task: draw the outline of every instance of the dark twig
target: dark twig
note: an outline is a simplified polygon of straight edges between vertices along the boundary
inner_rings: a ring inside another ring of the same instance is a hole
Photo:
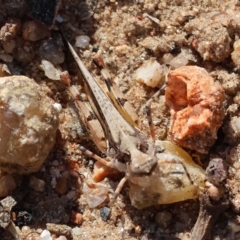
[[[203,240],[207,239],[208,236],[213,225],[216,221],[221,213],[227,209],[229,205],[229,203],[227,202],[223,202],[217,205],[213,205],[210,201],[209,196],[205,193],[204,193],[199,197],[200,201],[200,210],[199,215],[197,221],[194,226],[192,232],[191,240]]]

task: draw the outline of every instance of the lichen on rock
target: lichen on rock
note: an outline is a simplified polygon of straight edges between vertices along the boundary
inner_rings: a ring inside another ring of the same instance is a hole
[[[46,96],[39,86],[33,80],[23,76],[0,77],[0,168],[4,171],[8,173],[16,172],[20,174],[26,174],[32,172],[38,171],[55,143],[55,138],[58,125],[58,116],[59,110],[55,106],[53,100]]]

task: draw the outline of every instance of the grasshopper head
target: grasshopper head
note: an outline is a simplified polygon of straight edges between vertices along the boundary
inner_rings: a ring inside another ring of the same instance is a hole
[[[130,171],[134,174],[140,175],[145,174],[149,175],[156,166],[157,164],[157,159],[155,155],[151,155],[142,152],[136,148],[137,149],[132,150],[131,152],[131,156]]]
[[[126,135],[122,137],[120,148],[121,149],[123,153],[124,152],[128,153],[130,157],[129,172],[130,175],[147,175],[151,174],[151,171],[155,168],[157,164],[157,160],[153,143],[149,141],[147,141],[142,144],[143,142],[139,141],[139,138],[133,136],[127,135]]]
[[[130,165],[128,165],[127,170],[128,179],[133,183],[137,185],[145,188],[151,185],[157,180],[158,180],[160,175],[160,171],[156,157],[152,157],[149,155],[141,152],[137,154],[136,153],[136,158],[132,158]]]

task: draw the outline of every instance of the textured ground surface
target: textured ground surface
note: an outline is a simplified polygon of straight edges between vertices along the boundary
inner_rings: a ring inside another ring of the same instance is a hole
[[[147,131],[148,127],[146,117],[141,110],[141,106],[158,90],[136,83],[133,78],[134,72],[144,61],[154,57],[160,63],[174,69],[183,65],[196,65],[204,68],[210,73],[214,80],[220,83],[225,91],[224,107],[226,112],[223,124],[219,130],[217,141],[206,155],[191,151],[193,157],[206,168],[210,159],[216,157],[222,158],[228,165],[228,176],[225,186],[225,193],[219,203],[229,201],[229,207],[218,219],[211,230],[211,239],[239,239],[240,221],[238,215],[240,211],[240,196],[239,192],[240,178],[238,171],[240,167],[240,116],[239,112],[240,94],[240,81],[237,49],[231,57],[234,50],[233,45],[240,37],[240,7],[238,1],[176,0],[161,1],[155,0],[102,0],[97,3],[91,1],[94,13],[90,18],[86,12],[86,5],[80,4],[78,0],[63,0],[56,19],[61,23],[68,38],[72,40],[77,36],[83,35],[90,37],[90,43],[79,52],[88,68],[95,77],[99,78],[99,73],[91,62],[92,56],[97,50],[101,52],[108,68],[116,82],[139,113],[143,128]],[[12,75],[24,75],[34,79],[44,90],[47,95],[62,105],[59,129],[55,146],[41,170],[29,176],[32,182],[30,191],[26,198],[13,210],[15,223],[19,225],[24,239],[39,239],[39,235],[48,223],[60,223],[73,229],[75,239],[181,239],[185,240],[190,239],[192,229],[197,219],[199,211],[199,200],[151,207],[143,210],[138,210],[131,206],[128,196],[128,189],[126,185],[116,202],[111,206],[107,202],[96,208],[90,209],[82,192],[83,183],[91,174],[94,161],[85,158],[77,146],[80,142],[94,151],[98,152],[92,143],[91,138],[84,127],[74,106],[61,82],[48,79],[39,67],[42,59],[46,59],[63,70],[68,70],[76,86],[80,85],[77,78],[78,70],[70,55],[64,49],[56,26],[51,31],[41,30],[45,38],[37,41],[28,41],[34,38],[27,33],[26,22],[30,20],[26,11],[25,0],[6,2],[1,0],[0,19],[1,27],[7,22],[16,22],[16,29],[7,28],[1,29],[0,57],[2,64],[6,64]],[[162,95],[152,103],[153,117],[157,139],[166,140],[170,117],[169,110],[165,104],[165,97]],[[111,198],[118,181],[104,180]],[[54,238],[64,234],[54,226],[48,226]],[[158,19],[160,23],[155,23],[147,17],[146,13]],[[4,239],[12,239],[5,233],[1,233]],[[82,174],[76,177],[75,170]],[[44,44],[50,47],[45,49]],[[110,208],[111,214],[107,216]],[[51,34],[52,39],[47,38]],[[24,217],[20,218],[21,213]]]

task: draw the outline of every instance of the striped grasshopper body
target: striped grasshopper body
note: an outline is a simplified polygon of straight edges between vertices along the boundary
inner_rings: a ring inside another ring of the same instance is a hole
[[[106,84],[109,90],[108,97],[86,68],[81,60],[76,53],[71,44],[67,42],[70,50],[82,73],[86,92],[88,93],[89,101],[94,112],[100,122],[107,140],[108,141],[106,154],[108,158],[104,159],[92,154],[95,159],[104,165],[125,173],[125,176],[120,183],[116,191],[118,194],[126,180],[129,180],[131,202],[135,207],[140,208],[146,207],[158,203],[169,203],[197,197],[199,190],[199,186],[203,185],[204,177],[203,170],[193,162],[190,156],[183,150],[179,148],[173,143],[166,141],[155,141],[137,127],[134,120],[130,119],[130,114],[125,114],[116,96],[116,91],[112,91],[117,87],[107,78],[107,73],[103,72]],[[68,89],[72,97],[77,101],[78,105],[83,113],[85,107],[81,106],[82,102],[79,95],[74,88],[69,86]],[[95,133],[94,141],[98,147],[100,140]],[[168,176],[175,172],[177,176],[177,180]],[[94,135],[94,126],[86,123],[91,130]],[[120,110],[116,108],[110,99],[118,105]],[[85,121],[88,121],[87,114],[83,114]],[[91,155],[90,151],[84,150],[87,154]],[[176,187],[176,180],[180,187]],[[189,173],[190,170],[194,174]],[[166,166],[164,171],[164,165]]]
[[[135,175],[148,174],[157,166],[157,160],[155,152],[154,142],[138,129],[130,125],[118,111],[86,68],[76,53],[72,46],[68,43],[69,48],[81,71],[84,77],[86,86],[89,90],[91,97],[91,101],[93,101],[96,115],[100,117],[103,128],[108,140],[109,144],[108,156],[112,159],[111,167],[116,168],[122,172],[128,172],[129,178]]]

